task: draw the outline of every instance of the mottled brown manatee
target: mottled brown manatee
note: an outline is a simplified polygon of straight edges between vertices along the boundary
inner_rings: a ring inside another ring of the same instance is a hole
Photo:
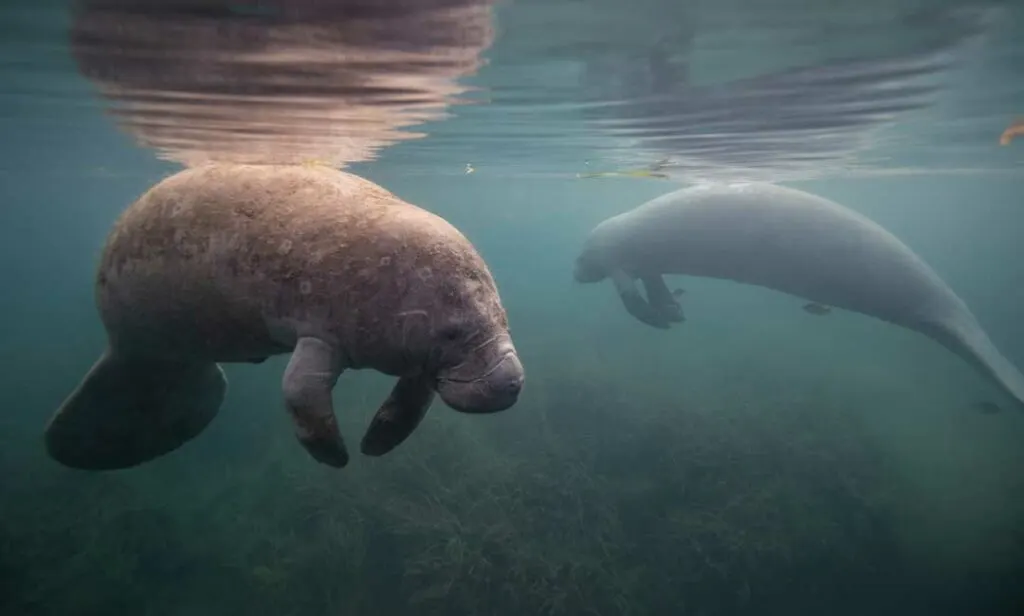
[[[214,165],[185,170],[158,183],[131,205],[116,222],[103,251],[96,281],[97,306],[108,336],[108,348],[51,419],[44,437],[49,456],[69,467],[94,470],[132,467],[172,451],[199,434],[219,412],[228,384],[217,362],[261,362],[275,354],[292,353],[283,377],[283,397],[301,443],[315,460],[340,469],[349,460],[334,414],[331,395],[338,376],[346,369],[373,369],[399,378],[390,395],[375,414],[360,446],[366,455],[383,455],[407,438],[423,418],[436,393],[453,409],[469,413],[493,413],[513,406],[524,383],[524,372],[509,333],[506,313],[489,269],[470,242],[449,223],[364,179],[331,168],[310,166]]]

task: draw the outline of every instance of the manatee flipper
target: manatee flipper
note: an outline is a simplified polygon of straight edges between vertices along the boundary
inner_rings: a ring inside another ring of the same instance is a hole
[[[432,380],[424,375],[400,377],[389,396],[373,417],[361,443],[361,453],[371,456],[380,456],[386,454],[406,439],[420,423],[434,399],[435,393]]]
[[[623,270],[613,270],[610,275],[622,302],[628,313],[641,322],[659,329],[669,329],[670,324],[666,316],[653,308],[641,294],[630,277]]]
[[[644,287],[649,305],[655,310],[663,315],[669,322],[681,322],[686,320],[681,306],[665,283],[662,275],[647,275],[640,278],[641,282]]]
[[[832,307],[816,302],[810,302],[803,305],[802,308],[804,311],[817,316],[822,316],[830,314],[832,311]]]
[[[344,368],[338,351],[326,342],[312,337],[302,337],[298,341],[284,373],[282,385],[286,406],[294,422],[297,438],[310,455],[319,462],[337,468],[343,468],[348,462],[349,457],[341,435],[333,409],[332,390]]]
[[[65,466],[86,470],[109,470],[129,468],[171,452],[198,435],[213,420],[220,408],[227,389],[227,381],[219,366],[212,362],[173,362],[116,354],[108,350],[95,364],[50,420],[45,430],[45,445],[49,456]]]

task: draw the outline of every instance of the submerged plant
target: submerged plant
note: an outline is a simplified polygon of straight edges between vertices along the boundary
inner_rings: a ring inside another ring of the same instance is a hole
[[[861,424],[859,409],[822,390],[795,396],[765,385],[746,371],[725,371],[682,394],[659,391],[624,393],[606,380],[593,378],[593,365],[535,377],[516,411],[477,422],[455,414],[432,414],[402,448],[339,473],[312,466],[270,419],[240,441],[260,443],[260,453],[234,464],[226,451],[221,464],[182,455],[162,465],[125,474],[79,476],[57,472],[13,477],[3,487],[6,507],[0,528],[0,572],[15,571],[17,583],[5,583],[0,612],[22,615],[135,613],[168,616],[243,613],[253,616],[393,614],[581,615],[754,614],[778,608],[811,613],[899,574],[892,532],[892,505],[898,477]],[[352,388],[355,401],[377,399]]]

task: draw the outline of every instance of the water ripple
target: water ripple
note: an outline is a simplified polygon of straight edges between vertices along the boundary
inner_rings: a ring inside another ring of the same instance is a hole
[[[307,0],[244,1],[240,0],[84,0],[76,4],[71,27],[71,48],[79,69],[113,105],[113,114],[141,143],[158,149],[162,156],[189,165],[213,160],[252,163],[322,161],[339,165],[372,159],[382,147],[425,135],[405,128],[445,117],[447,106],[462,102],[468,88],[456,81],[481,66],[480,54],[493,40],[490,0],[349,0],[330,2]]]
[[[1013,0],[862,0],[845,4],[812,0],[716,0],[712,2],[661,0],[190,0],[11,0],[0,4],[0,64],[6,75],[0,96],[0,122],[11,140],[34,144],[2,163],[7,171],[50,164],[58,149],[82,159],[111,155],[94,138],[98,105],[139,142],[165,158],[189,165],[217,159],[241,162],[299,162],[314,159],[340,166],[381,159],[410,173],[464,174],[469,164],[479,176],[569,177],[643,168],[677,180],[748,178],[777,180],[855,173],[996,172],[1024,170],[1024,149],[998,146],[999,135],[1024,109],[1024,7]]]

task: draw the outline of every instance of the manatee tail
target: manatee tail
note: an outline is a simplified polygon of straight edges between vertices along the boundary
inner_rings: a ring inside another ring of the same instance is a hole
[[[1016,402],[1019,408],[1024,410],[1024,376],[996,347],[966,307],[954,317],[941,320],[919,329],[971,364],[978,370],[993,381]]]
[[[45,446],[50,457],[68,467],[86,470],[108,470],[132,467],[173,451],[199,434],[216,416],[226,392],[227,381],[219,366],[211,362],[181,363],[115,355],[108,350],[93,366],[81,382],[52,417],[45,431]]]

